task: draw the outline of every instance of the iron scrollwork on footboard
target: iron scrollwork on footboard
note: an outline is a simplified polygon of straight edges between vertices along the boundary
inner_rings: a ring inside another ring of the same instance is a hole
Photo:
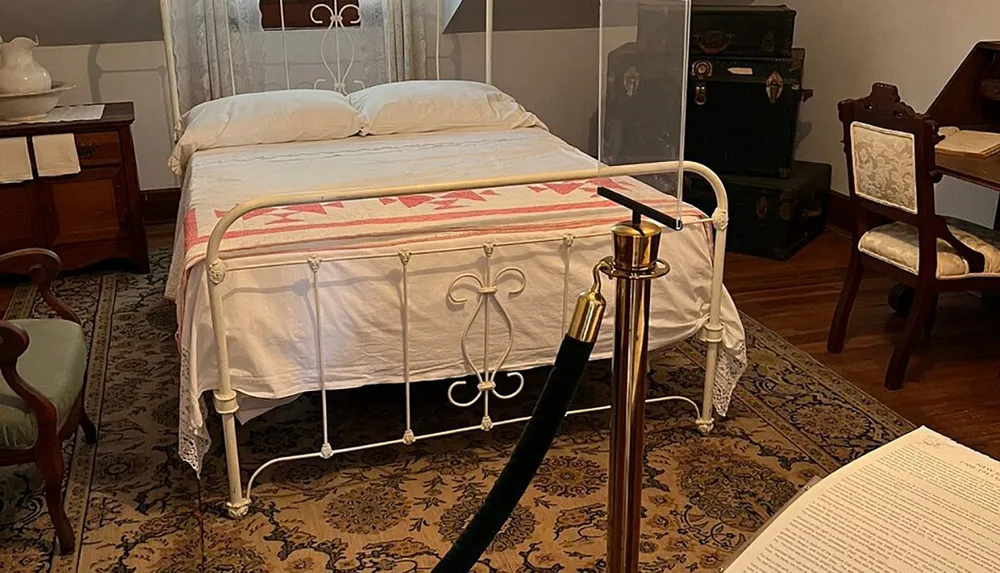
[[[516,372],[507,373],[518,380],[518,388],[509,394],[501,394],[496,387],[496,378],[510,354],[513,347],[514,335],[514,324],[502,301],[498,296],[500,293],[499,284],[503,278],[510,276],[518,279],[518,286],[507,292],[507,296],[514,296],[523,292],[527,285],[527,280],[523,271],[516,267],[506,267],[493,274],[492,269],[492,258],[495,251],[495,244],[489,243],[482,246],[487,260],[484,278],[472,273],[463,273],[452,282],[448,290],[448,298],[453,304],[462,305],[468,302],[468,298],[459,298],[456,294],[457,287],[464,281],[470,282],[477,287],[477,305],[467,322],[462,334],[461,349],[464,361],[468,368],[473,371],[478,383],[476,396],[464,403],[456,399],[454,393],[457,388],[468,385],[466,380],[460,380],[450,385],[448,391],[448,400],[452,405],[464,408],[474,406],[482,397],[484,401],[484,415],[481,427],[486,430],[492,429],[493,423],[489,413],[489,395],[493,394],[497,399],[508,400],[520,394],[524,387],[524,376]],[[491,310],[494,306],[498,311],[508,331],[508,342],[503,352],[495,364],[491,364]],[[477,366],[470,355],[469,348],[469,338],[476,320],[481,314],[483,318],[483,350],[482,363]]]

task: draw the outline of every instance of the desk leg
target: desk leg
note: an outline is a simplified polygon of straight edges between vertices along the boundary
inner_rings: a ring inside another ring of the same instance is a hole
[[[984,304],[991,308],[1000,308],[1000,291],[986,291],[982,293],[982,300]],[[998,206],[994,226],[994,230],[1000,230],[1000,203]]]
[[[915,289],[899,283],[892,288],[888,297],[888,304],[896,313],[904,317],[908,315],[915,297]]]
[[[1000,308],[1000,291],[984,291],[982,294],[982,300],[983,304],[991,308]]]
[[[902,316],[907,316],[912,305],[915,293],[914,289],[902,284],[897,284],[893,288],[888,297],[888,304],[893,311]],[[1000,308],[1000,291],[983,291],[981,294],[981,300],[984,305],[990,308]]]

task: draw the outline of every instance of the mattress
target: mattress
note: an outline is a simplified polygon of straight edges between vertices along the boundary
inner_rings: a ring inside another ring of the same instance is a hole
[[[597,185],[609,185],[671,209],[676,201],[630,178],[461,191],[405,198],[366,199],[264,210],[238,220],[222,243],[228,266],[222,287],[232,381],[241,398],[241,422],[303,393],[322,389],[320,371],[329,390],[403,382],[403,258],[407,259],[408,379],[413,382],[465,376],[484,364],[494,366],[510,343],[503,371],[519,371],[552,363],[577,294],[591,285],[593,264],[610,253],[610,224],[628,218],[629,212],[595,194]],[[217,149],[195,153],[187,170],[167,295],[177,301],[181,356],[180,455],[196,469],[209,445],[203,394],[218,388],[217,355],[209,310],[204,253],[214,222],[237,203],[266,195],[396,186],[579,169],[596,166],[594,160],[541,128],[506,131],[465,131]],[[665,231],[660,252],[673,268],[667,277],[653,283],[650,327],[652,348],[663,347],[696,335],[707,321],[712,271],[712,235],[704,225],[691,225],[679,232]],[[732,391],[746,363],[743,327],[728,292],[723,300],[724,348],[716,390],[717,408],[724,413]],[[497,301],[511,321],[509,327],[498,308],[493,310],[490,353],[484,351],[482,313],[472,323],[480,284],[496,279]],[[607,328],[595,348],[594,359],[611,357],[611,328]],[[327,259],[317,270],[315,292],[309,256]],[[704,216],[698,210],[684,204],[682,216],[689,221]]]

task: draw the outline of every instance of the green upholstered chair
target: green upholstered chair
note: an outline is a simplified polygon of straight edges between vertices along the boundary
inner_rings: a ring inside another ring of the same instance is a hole
[[[87,363],[87,349],[79,318],[52,295],[50,284],[59,272],[60,260],[56,254],[43,249],[25,249],[0,256],[0,273],[29,275],[43,298],[60,318],[0,321],[0,450],[0,466],[35,463],[44,478],[46,500],[62,554],[72,553],[74,546],[74,533],[63,507],[61,492],[64,468],[61,443],[74,434],[78,426],[82,428],[88,443],[96,443],[96,429],[87,416],[83,405]]]

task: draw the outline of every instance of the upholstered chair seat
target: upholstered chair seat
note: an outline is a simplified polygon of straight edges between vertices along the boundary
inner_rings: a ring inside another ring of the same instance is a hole
[[[966,222],[947,218],[948,227],[957,239],[970,248],[984,255],[986,265],[982,274],[971,275],[969,264],[952,246],[942,239],[937,239],[937,279],[957,279],[972,276],[992,275],[1000,277],[1000,232],[976,226]],[[859,251],[915,275],[919,274],[920,249],[918,239],[919,235],[917,227],[901,222],[895,222],[872,229],[863,235],[859,243]]]
[[[58,417],[58,427],[62,427],[68,418],[82,389],[86,370],[87,352],[82,328],[79,324],[66,320],[41,319],[37,320],[13,320],[8,322],[24,329],[30,339],[30,344],[17,363],[18,372],[26,382],[55,406]],[[31,449],[35,445],[38,435],[37,417],[23,400],[6,383],[0,383],[0,449]]]

